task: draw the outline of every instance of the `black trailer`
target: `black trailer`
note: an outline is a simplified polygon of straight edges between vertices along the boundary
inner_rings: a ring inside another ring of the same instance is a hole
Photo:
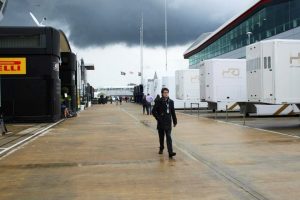
[[[135,103],[142,103],[143,97],[144,96],[143,85],[141,84],[134,87],[134,93],[133,91],[134,95],[133,93]]]
[[[26,122],[54,122],[59,120],[61,115],[61,82],[59,76],[60,52],[60,34],[58,30],[48,27],[0,27],[0,66],[1,94],[2,100],[1,104],[4,115],[5,121]]]
[[[68,92],[67,96],[70,96],[70,100],[67,102],[69,103],[68,108],[75,112],[77,111],[78,107],[77,101],[78,97],[77,90],[77,57],[74,53],[70,52],[62,52],[61,55],[61,64],[59,69],[59,73],[61,81],[62,93],[65,88],[66,88]]]

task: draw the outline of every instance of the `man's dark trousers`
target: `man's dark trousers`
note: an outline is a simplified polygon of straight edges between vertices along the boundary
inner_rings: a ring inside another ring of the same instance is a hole
[[[171,129],[163,129],[159,128],[158,130],[160,143],[160,150],[163,150],[164,148],[164,137],[166,134],[166,138],[167,144],[168,152],[171,153],[173,152],[172,143],[171,133]]]
[[[151,113],[151,103],[147,102],[147,108],[146,106],[147,111],[147,115],[150,115]]]

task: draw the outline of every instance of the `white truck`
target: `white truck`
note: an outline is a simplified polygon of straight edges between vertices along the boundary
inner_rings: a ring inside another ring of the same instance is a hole
[[[247,99],[246,72],[246,59],[211,59],[203,61],[200,65],[200,97],[202,101],[208,102],[208,108],[216,111],[233,110],[239,110],[238,102],[245,102]]]
[[[199,69],[188,69],[186,70],[179,70],[175,71],[175,75],[176,95],[176,99],[181,100],[193,100],[199,102],[200,102],[200,90],[199,73]]]
[[[176,93],[175,80],[175,76],[163,76],[162,79],[162,87],[165,87],[169,89],[170,98],[174,101],[175,110],[176,109],[190,109],[191,107],[194,108],[198,108],[198,104],[200,108],[207,108],[207,103],[205,102],[200,102],[197,100],[184,100],[176,99]]]
[[[162,79],[162,88],[168,88],[169,90],[169,95],[170,99],[175,100],[176,98],[175,91],[176,93],[175,88],[175,76],[163,76]]]
[[[271,111],[269,108],[269,113],[275,115],[286,114],[290,114],[295,112],[299,112],[298,108],[294,105],[300,105],[300,92],[299,88],[300,82],[300,40],[288,40],[276,39],[272,40],[267,40],[255,43],[246,47],[247,70],[247,85],[248,101],[258,107],[257,112],[265,112],[267,106],[263,106],[258,104],[273,104]]]
[[[152,79],[145,79],[144,82],[144,95],[151,94],[149,95],[153,95],[154,91],[154,80]]]
[[[161,96],[162,82],[162,80],[158,78],[154,79],[154,92],[153,96],[155,99],[157,95]]]
[[[274,40],[269,40],[263,41],[250,45],[246,48],[247,68],[247,81],[248,85],[247,89],[248,93],[248,100],[251,102],[258,102],[272,104],[289,104],[300,103],[300,91],[299,87],[300,83],[300,40],[282,40],[276,39]]]

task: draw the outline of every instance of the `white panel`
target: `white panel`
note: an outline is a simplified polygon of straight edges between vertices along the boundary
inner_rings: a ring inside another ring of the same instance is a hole
[[[176,98],[182,100],[199,100],[200,96],[200,89],[199,74],[199,70],[197,69],[190,69],[186,70],[179,70],[175,72],[176,82]]]
[[[247,46],[247,82],[248,100],[251,102],[259,102],[273,104],[285,104],[300,103],[300,92],[299,88],[300,82],[300,40],[268,40]],[[255,60],[260,60],[260,62],[252,62]]]
[[[203,61],[204,65],[203,68],[204,70],[200,69],[201,71],[200,75],[201,83],[201,89],[205,87],[205,92],[201,92],[201,98],[205,97],[205,101],[212,102],[245,102],[247,98],[246,87],[246,63],[245,59],[210,59],[212,60]]]
[[[200,72],[199,70],[200,76],[199,75],[200,81],[200,100],[203,101],[205,100],[206,94],[206,88],[205,73],[206,73],[205,70],[205,64],[206,63],[202,62],[200,64]]]

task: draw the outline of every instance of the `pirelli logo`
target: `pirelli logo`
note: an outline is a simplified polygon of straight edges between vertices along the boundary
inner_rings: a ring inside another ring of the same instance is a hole
[[[22,75],[26,74],[26,58],[0,58],[0,75],[15,75],[19,74]]]

